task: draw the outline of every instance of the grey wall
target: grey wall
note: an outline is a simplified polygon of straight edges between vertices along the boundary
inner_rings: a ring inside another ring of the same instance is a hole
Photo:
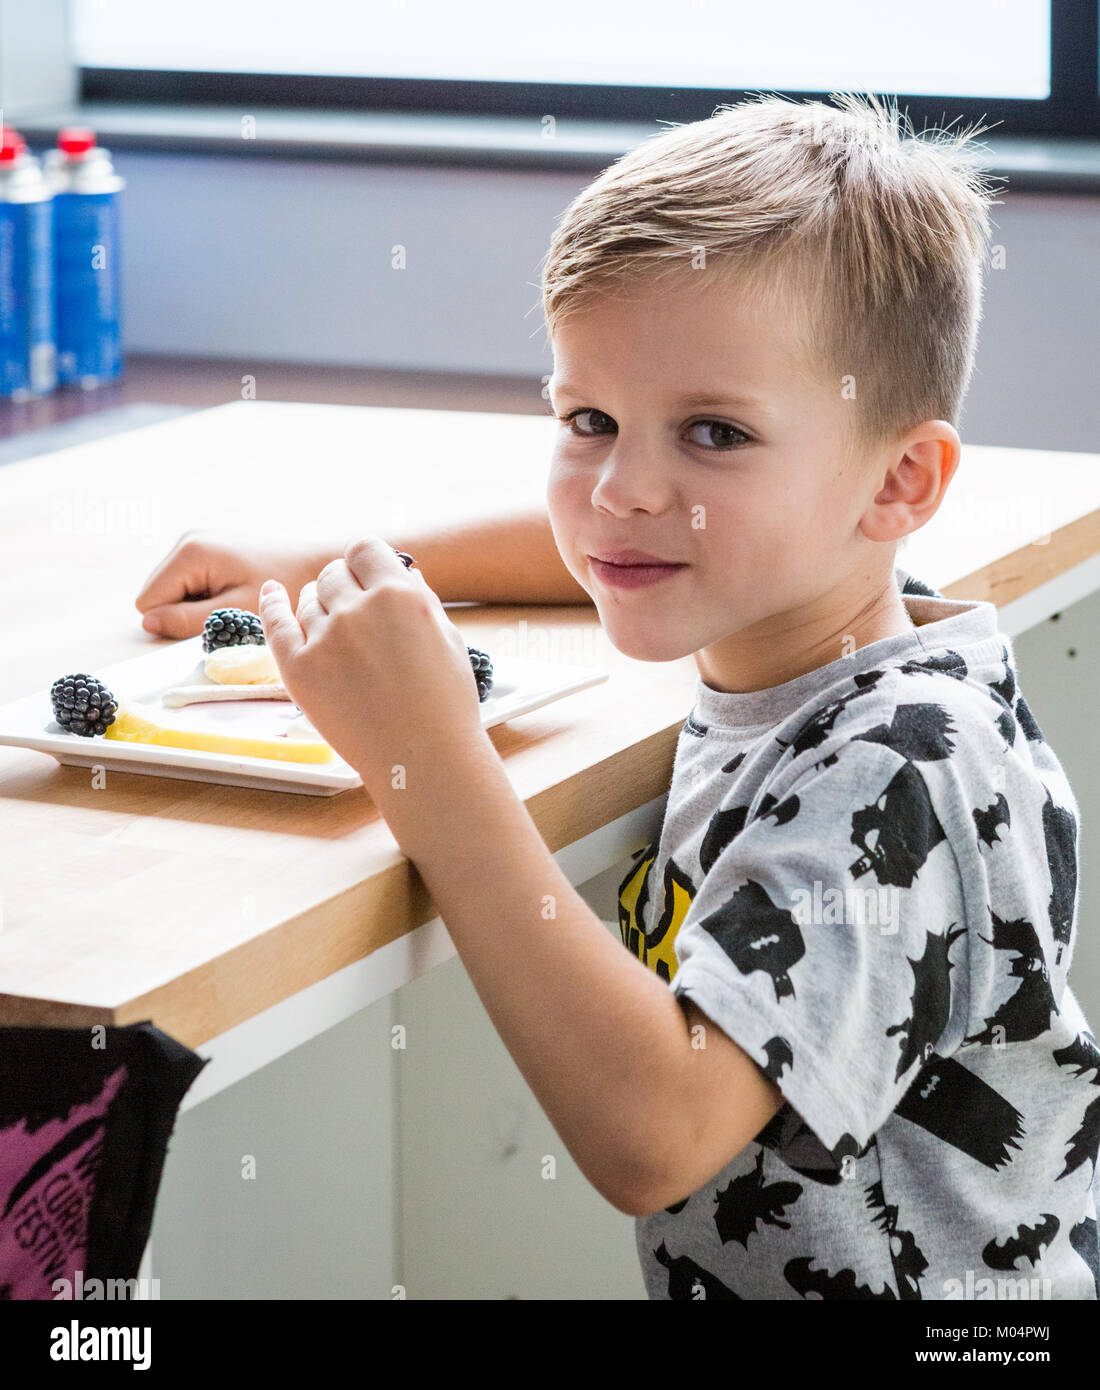
[[[39,111],[76,100],[79,85],[77,71],[70,61],[67,16],[69,0],[0,0],[0,112],[5,112],[5,123],[12,124]]]
[[[550,369],[538,301],[538,267],[554,218],[578,189],[575,178],[550,174],[387,165],[124,154],[115,163],[129,183],[124,193],[125,341],[130,351],[259,357],[330,364],[534,375]],[[391,269],[394,246],[405,247],[406,270]]]

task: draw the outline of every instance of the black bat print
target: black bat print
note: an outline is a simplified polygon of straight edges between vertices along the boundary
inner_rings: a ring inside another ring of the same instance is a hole
[[[758,1134],[754,1141],[771,1152],[794,1172],[827,1186],[834,1186],[843,1180],[840,1170],[842,1160],[829,1151],[789,1104],[784,1104]]]
[[[1007,649],[1002,643],[1001,659],[1005,669],[1005,674],[1002,681],[995,683],[989,682],[989,688],[1011,708],[1016,692],[1016,681]]]
[[[854,740],[873,742],[888,747],[910,761],[937,761],[949,757],[955,750],[956,745],[952,737],[957,731],[949,711],[937,703],[909,703],[896,705],[890,725],[882,724],[855,736]]]
[[[854,1271],[847,1268],[834,1275],[826,1270],[811,1270],[812,1258],[799,1257],[788,1261],[784,1268],[784,1275],[789,1285],[805,1298],[809,1294],[815,1294],[823,1300],[844,1300],[865,1299],[883,1301],[897,1301],[894,1293],[887,1285],[882,1292],[874,1292],[869,1286],[857,1283]]]
[[[749,808],[745,805],[716,811],[712,814],[699,851],[700,866],[704,874],[708,874],[721,853],[744,827]]]
[[[865,1189],[865,1199],[869,1209],[886,1211],[885,1197],[881,1180],[877,1180]]]
[[[750,880],[700,923],[744,975],[763,970],[772,978],[777,1000],[796,994],[787,971],[806,954],[802,934],[789,911],[775,905],[761,884]]]
[[[1059,1013],[1050,984],[1046,958],[1033,925],[1025,919],[1004,920],[992,912],[993,938],[980,937],[997,949],[1015,953],[1009,975],[1022,981],[1011,996],[1002,1002],[992,1016],[986,1018],[983,1031],[963,1039],[965,1043],[995,1044],[1033,1039],[1049,1028],[1052,1015]]]
[[[900,1300],[921,1300],[920,1280],[928,1268],[928,1262],[923,1255],[912,1232],[895,1228],[890,1233],[891,1252]],[[896,1208],[890,1208],[896,1215]]]
[[[1100,1097],[1096,1097],[1086,1107],[1080,1125],[1068,1141],[1068,1151],[1064,1168],[1058,1176],[1059,1179],[1066,1177],[1086,1162],[1090,1162],[1095,1176],[1100,1144]]]
[[[1068,1151],[1065,1165],[1058,1178],[1066,1177],[1087,1161],[1092,1163],[1095,1174],[1100,1148],[1100,1096],[1086,1105],[1079,1128],[1067,1140]],[[1055,1050],[1052,1055],[1058,1066],[1072,1069],[1077,1078],[1090,1071],[1094,1072],[1090,1084],[1095,1087],[1100,1085],[1100,1050],[1093,1035],[1086,1030],[1078,1034],[1074,1041],[1063,1048]]]
[[[1097,1223],[1095,1219],[1086,1217],[1070,1229],[1069,1236],[1070,1244],[1089,1269],[1092,1275],[1097,1298],[1100,1299],[1100,1254],[1098,1248]]]
[[[1018,1226],[1014,1235],[1002,1241],[992,1240],[983,1248],[982,1258],[989,1268],[1005,1271],[1017,1271],[1019,1259],[1025,1259],[1035,1265],[1039,1263],[1044,1249],[1050,1245],[1060,1226],[1057,1217],[1049,1213],[1042,1213],[1038,1222],[1031,1226],[1024,1224]]]
[[[932,656],[923,661],[908,660],[898,668],[905,674],[918,675],[945,674],[960,680],[965,680],[968,675],[967,665],[959,653],[952,650],[941,654]]]
[[[1044,837],[1051,883],[1051,893],[1048,908],[1054,940],[1059,943],[1055,964],[1060,964],[1064,946],[1069,942],[1072,930],[1074,902],[1077,882],[1077,866],[1075,840],[1077,822],[1068,809],[1055,805],[1048,788],[1042,814]]]
[[[686,1256],[672,1257],[669,1253],[664,1241],[652,1252],[658,1262],[668,1269],[668,1296],[674,1300],[695,1300],[701,1287],[704,1299],[741,1300],[739,1296],[713,1275]]]
[[[818,747],[832,730],[836,720],[849,703],[871,693],[885,672],[876,670],[855,675],[853,679],[857,689],[833,701],[814,712],[802,726],[792,741],[775,740],[782,749],[790,748],[794,757],[803,752]]]
[[[764,1048],[768,1059],[764,1071],[766,1076],[773,1081],[778,1082],[782,1077],[784,1069],[793,1067],[793,1054],[791,1045],[787,1039],[781,1036],[774,1036],[765,1043]]]
[[[1010,813],[1007,800],[1003,793],[998,793],[996,800],[984,808],[973,808],[972,814],[975,825],[979,847],[983,844],[991,847],[995,842],[1001,843],[998,831],[1001,826],[1010,828]]]
[[[1017,719],[1024,732],[1026,739],[1033,742],[1044,741],[1044,737],[1024,697],[1020,695],[1016,702],[1015,711]]]
[[[898,1282],[898,1293],[901,1300],[922,1300],[919,1282],[928,1268],[928,1263],[911,1232],[900,1229],[898,1223],[898,1206],[886,1205],[881,1180],[871,1185],[866,1191],[867,1205],[877,1211],[873,1219],[876,1225],[889,1234],[894,1271]]]
[[[673,1215],[679,1214],[687,1205],[690,1200],[690,1194],[689,1196],[665,1208],[666,1213]]]
[[[746,756],[746,752],[742,751],[737,754],[722,766],[721,771],[725,773],[732,773],[736,771]]]
[[[1093,1035],[1086,1030],[1078,1034],[1072,1043],[1063,1048],[1054,1050],[1052,1056],[1059,1067],[1073,1067],[1075,1076],[1081,1076],[1091,1069],[1094,1073],[1091,1085],[1100,1086],[1100,1050]]]
[[[796,794],[792,794],[779,801],[770,794],[765,794],[762,798],[757,812],[754,821],[764,819],[770,816],[774,816],[776,826],[781,826],[793,820],[798,814],[800,807],[800,800]]]
[[[989,1168],[996,1170],[1012,1159],[1009,1149],[1021,1149],[1016,1140],[1023,1136],[1022,1114],[994,1089],[956,1060],[932,1054],[894,1111],[896,1115],[913,1123]]]
[[[965,934],[965,928],[952,925],[943,935],[926,932],[924,952],[918,960],[906,956],[915,977],[909,1018],[886,1029],[886,1036],[902,1035],[895,1080],[900,1079],[914,1061],[924,1061],[931,1053],[947,1025],[950,1011],[950,948],[954,941]]]
[[[853,813],[851,840],[865,852],[849,866],[852,876],[857,878],[873,869],[879,884],[909,887],[933,848],[945,838],[945,833],[935,813],[922,775],[911,762],[905,762],[875,802]]]
[[[1016,721],[1010,710],[1004,709],[995,721],[995,726],[1005,745],[1006,750],[1011,750],[1014,746],[1016,735]]]
[[[803,1190],[800,1184],[784,1181],[765,1184],[763,1172],[764,1153],[760,1151],[757,1155],[754,1171],[733,1179],[724,1189],[716,1190],[714,1220],[722,1244],[736,1239],[747,1249],[749,1235],[756,1233],[758,1222],[790,1230],[790,1222],[782,1219],[786,1208],[797,1201]]]

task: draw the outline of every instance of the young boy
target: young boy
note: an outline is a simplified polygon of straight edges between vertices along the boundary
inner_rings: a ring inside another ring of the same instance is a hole
[[[972,367],[988,224],[986,188],[956,144],[899,130],[897,113],[845,96],[833,107],[764,97],[664,133],[621,159],[574,200],[555,231],[543,276],[554,353],[551,404],[561,423],[543,516],[496,520],[477,532],[364,540],[333,556],[238,551],[199,536],[184,537],[137,599],[175,637],[197,630],[211,606],[257,607],[288,690],[353,766],[428,887],[494,1024],[577,1163],[607,1199],[632,1216],[651,1298],[1096,1299],[1100,1052],[1066,980],[1075,944],[1077,807],[1063,771],[1019,693],[1011,647],[989,603],[949,601],[894,566],[898,543],[934,516],[961,457],[956,422]],[[638,854],[620,889],[621,950],[561,874],[515,794],[478,719],[464,648],[439,599],[576,601],[588,594],[615,646],[641,661],[696,657],[698,693],[680,736],[660,839]],[[418,561],[406,572],[391,543]]]

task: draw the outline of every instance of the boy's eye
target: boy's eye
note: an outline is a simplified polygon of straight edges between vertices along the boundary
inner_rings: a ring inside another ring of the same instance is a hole
[[[719,420],[696,421],[689,427],[689,431],[702,430],[712,432],[709,439],[696,440],[705,448],[729,449],[749,440],[750,436],[735,426]]]
[[[688,432],[703,430],[708,432],[707,436],[692,440],[705,448],[716,451],[729,450],[749,441],[751,437],[738,427],[720,420],[705,420],[695,422],[688,427]],[[608,414],[593,408],[579,408],[564,416],[558,417],[573,433],[581,437],[592,437],[596,435],[613,433],[617,427],[615,421]],[[577,428],[577,421],[584,416],[592,417],[588,429]]]
[[[592,408],[576,409],[563,417],[559,417],[563,423],[569,426],[573,432],[587,438],[593,433],[605,433],[614,431],[615,423],[611,417],[600,411]],[[575,423],[580,417],[588,415],[596,418],[596,430],[583,430],[575,428]],[[609,430],[599,422],[604,422],[612,428]]]

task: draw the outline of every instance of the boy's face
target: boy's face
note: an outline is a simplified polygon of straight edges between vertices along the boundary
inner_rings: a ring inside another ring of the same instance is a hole
[[[555,416],[580,415],[559,427],[546,496],[555,539],[568,570],[592,597],[609,638],[623,653],[641,660],[668,661],[693,653],[705,680],[721,689],[761,688],[787,678],[791,658],[819,647],[828,661],[833,626],[844,628],[855,593],[864,605],[876,571],[892,572],[893,547],[870,545],[856,532],[876,490],[865,461],[847,459],[846,413],[856,407],[840,391],[811,381],[795,359],[788,323],[753,310],[731,285],[703,272],[633,291],[630,301],[605,298],[562,323],[554,337],[555,370],[548,387]],[[658,572],[656,582],[627,587],[593,557],[621,550],[639,551],[682,566]]]

